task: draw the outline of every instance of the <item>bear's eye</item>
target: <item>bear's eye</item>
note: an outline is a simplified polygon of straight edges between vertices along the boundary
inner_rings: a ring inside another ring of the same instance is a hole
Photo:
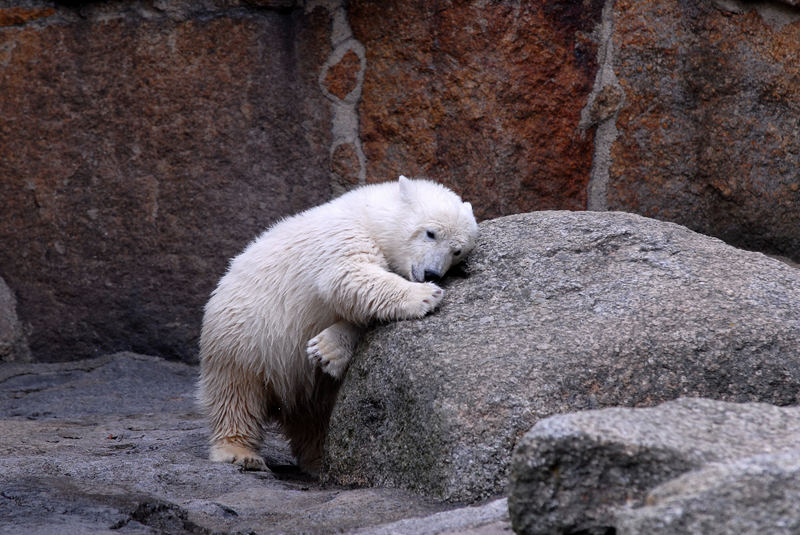
[[[456,257],[460,256],[461,252],[461,250],[457,250],[453,252],[453,256]]]
[[[434,231],[428,230],[426,233],[427,238],[434,240],[436,239],[436,234]]]

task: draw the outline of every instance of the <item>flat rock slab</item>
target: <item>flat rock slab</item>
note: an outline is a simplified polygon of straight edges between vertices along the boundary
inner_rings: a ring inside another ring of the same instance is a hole
[[[515,532],[520,534],[583,533],[665,534],[797,533],[800,525],[800,407],[782,408],[760,403],[735,404],[704,399],[683,399],[644,409],[615,408],[555,416],[539,422],[523,438],[514,453],[511,477],[509,504]]]
[[[120,353],[92,360],[57,364],[7,364],[0,366],[0,534],[100,533],[119,534],[189,533],[327,533],[377,529],[410,518],[424,519],[447,508],[443,505],[394,489],[348,489],[323,486],[295,470],[286,444],[276,433],[269,433],[263,452],[274,472],[243,472],[233,466],[207,462],[205,425],[194,407],[194,385],[198,369],[187,365],[130,353]],[[507,509],[496,505],[448,512],[449,516],[421,520],[434,534],[464,529],[487,535],[509,527]],[[400,525],[392,533],[414,533]]]
[[[479,242],[464,266],[464,272],[445,281],[446,293],[441,309],[423,320],[395,322],[374,330],[365,338],[348,371],[333,412],[324,462],[324,477],[333,483],[398,487],[447,500],[469,502],[505,493],[510,454],[520,437],[538,421],[555,414],[612,406],[649,406],[680,397],[705,397],[730,401],[764,401],[779,405],[795,404],[800,387],[800,271],[761,254],[743,251],[679,226],[625,213],[541,212],[501,218],[481,223]]]

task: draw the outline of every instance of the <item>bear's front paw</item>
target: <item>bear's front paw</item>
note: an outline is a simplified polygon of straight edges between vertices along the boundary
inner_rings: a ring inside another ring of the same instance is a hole
[[[339,379],[343,376],[350,359],[350,349],[342,346],[336,336],[335,336],[327,329],[308,341],[306,350],[310,362],[332,377]]]
[[[244,470],[263,471],[267,471],[267,467],[263,458],[254,451],[246,447],[228,442],[223,442],[212,445],[210,453],[210,460],[214,462],[231,463],[241,466]]]
[[[432,283],[415,283],[405,307],[408,319],[417,318],[421,318],[435,309],[443,299],[444,295],[444,290]]]

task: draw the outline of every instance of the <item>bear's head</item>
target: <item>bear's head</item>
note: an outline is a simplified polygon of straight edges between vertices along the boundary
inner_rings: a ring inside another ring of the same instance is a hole
[[[438,279],[446,273],[451,266],[460,262],[474,246],[478,233],[478,228],[470,203],[462,201],[460,197],[442,185],[423,179],[410,180],[401,175],[397,184],[398,208],[394,216],[393,231],[383,251],[393,271],[412,281],[419,282]]]

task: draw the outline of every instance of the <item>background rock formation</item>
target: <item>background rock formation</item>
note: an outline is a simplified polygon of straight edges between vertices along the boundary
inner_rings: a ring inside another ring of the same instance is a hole
[[[0,6],[0,274],[16,297],[17,316],[36,360],[68,360],[125,349],[192,361],[203,304],[232,256],[269,223],[361,183],[391,179],[401,173],[438,178],[472,201],[480,218],[544,209],[625,210],[679,223],[735,244],[800,260],[800,144],[796,118],[800,110],[800,7],[794,2],[584,0],[511,3],[307,0],[103,1],[86,3],[21,0]]]
[[[369,179],[382,180],[402,173],[426,175],[451,185],[475,202],[476,215],[481,218],[537,209],[584,209],[592,159],[592,134],[578,130],[581,112],[596,75],[597,42],[591,35],[600,22],[603,2],[596,0],[580,3],[565,1],[511,3],[371,1],[349,2],[348,10],[355,37],[365,45],[368,65],[360,108],[361,130]]]
[[[330,106],[317,87],[317,74],[330,49],[331,18],[326,10],[241,10],[167,3],[164,11],[146,3],[97,3],[70,8],[0,10],[0,97],[0,198],[2,202],[0,273],[17,296],[19,316],[31,327],[30,348],[39,360],[68,360],[123,349],[189,360],[195,356],[202,307],[231,256],[276,218],[326,200],[330,194],[326,148],[330,142]]]

